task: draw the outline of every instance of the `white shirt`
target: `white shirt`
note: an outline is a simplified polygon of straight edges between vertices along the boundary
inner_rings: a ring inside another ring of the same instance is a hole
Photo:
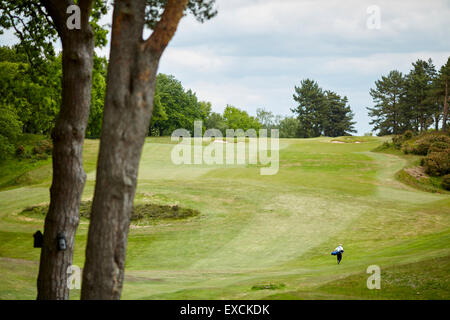
[[[342,246],[339,246],[334,250],[338,252],[343,252],[344,250]]]

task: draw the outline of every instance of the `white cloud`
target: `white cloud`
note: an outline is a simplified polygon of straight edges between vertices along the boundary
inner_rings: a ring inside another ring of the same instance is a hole
[[[366,107],[372,104],[368,91],[377,79],[392,69],[408,72],[414,60],[432,58],[438,67],[450,56],[449,26],[450,6],[447,0],[423,1],[400,0],[396,1],[380,0],[374,2],[370,0],[304,0],[218,0],[219,16],[203,25],[190,18],[184,19],[167,55],[161,65],[161,71],[174,74],[185,86],[197,92],[200,98],[213,102],[215,110],[222,110],[226,104],[233,104],[253,113],[256,108],[263,106],[277,113],[288,114],[293,106],[292,97],[294,86],[307,77],[317,80],[323,87],[347,96],[360,122],[358,126],[359,133],[369,132]],[[381,12],[381,30],[370,30],[366,27],[367,7],[374,4],[379,5]]]
[[[358,126],[359,134],[369,131],[366,107],[372,104],[368,91],[381,76],[393,69],[408,72],[414,60],[431,58],[438,67],[444,63],[450,54],[450,26],[448,18],[450,14],[450,2],[446,0],[424,1],[420,0],[217,0],[218,16],[202,25],[189,16],[183,19],[175,36],[161,61],[160,72],[173,74],[187,87],[196,92],[200,99],[211,101],[215,110],[220,111],[229,103],[254,113],[257,107],[264,107],[280,114],[288,115],[293,104],[292,96],[294,87],[307,77],[317,80],[322,87],[347,95],[359,121]],[[366,25],[368,16],[367,9],[370,5],[379,5],[381,12],[381,30],[369,30]],[[1,42],[10,43],[7,35],[2,35]],[[109,49],[98,50],[106,57]],[[110,24],[110,14],[102,22]]]

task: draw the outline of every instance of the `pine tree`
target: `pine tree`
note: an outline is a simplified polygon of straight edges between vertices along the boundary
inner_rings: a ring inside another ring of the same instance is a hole
[[[412,128],[416,131],[425,131],[433,122],[433,116],[435,109],[428,99],[432,90],[432,84],[433,80],[436,76],[436,71],[431,59],[427,61],[421,60],[420,59],[413,63],[413,68],[407,76],[406,79],[406,92],[405,103],[407,104],[408,110],[406,114],[411,121]]]
[[[405,106],[403,102],[406,94],[405,84],[406,84],[405,78],[402,73],[396,70],[392,70],[387,76],[382,76],[382,78],[375,83],[376,87],[375,89],[370,89],[370,94],[375,104],[373,108],[367,108],[369,111],[369,116],[373,118],[370,124],[374,125],[374,130],[378,130],[380,135],[397,134],[410,127],[409,122],[405,116]]]
[[[294,99],[299,105],[291,110],[291,111],[296,114],[299,121],[299,131],[298,136],[302,138],[316,137],[321,135],[323,131],[323,118],[326,113],[326,101],[324,93],[316,81],[310,79],[306,79],[301,82],[301,87],[295,87]]]
[[[302,80],[300,87],[295,87],[294,99],[299,105],[291,111],[297,115],[298,123],[298,136],[303,138],[316,137],[324,135],[333,137],[347,135],[355,131],[353,119],[354,115],[348,103],[347,97],[343,98],[336,93],[328,90],[326,91],[319,87],[318,83],[310,79]]]
[[[323,134],[326,136],[333,137],[348,135],[355,132],[354,126],[355,122],[351,120],[353,120],[354,114],[351,109],[348,105],[348,101],[347,97],[343,97],[343,98],[336,93],[328,90],[325,94],[327,106],[327,113],[326,122],[323,124],[324,130]]]
[[[441,99],[443,108],[442,113],[442,130],[445,131],[447,130],[448,111],[448,107],[450,98],[449,94],[450,88],[450,57],[449,57],[446,64],[441,67],[438,77],[438,81],[436,81],[438,85],[439,90],[437,93],[437,99]]]

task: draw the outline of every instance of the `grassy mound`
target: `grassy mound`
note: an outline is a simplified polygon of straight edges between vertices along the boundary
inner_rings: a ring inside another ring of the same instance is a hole
[[[135,204],[132,212],[131,221],[136,222],[149,222],[153,220],[157,220],[174,219],[172,220],[185,219],[199,215],[199,211],[188,208],[182,208],[177,205],[172,206],[166,205],[160,205],[151,203]],[[41,205],[28,207],[19,214],[29,217],[45,217],[50,206],[48,205]],[[89,220],[91,211],[92,201],[82,201],[80,208],[80,216]]]

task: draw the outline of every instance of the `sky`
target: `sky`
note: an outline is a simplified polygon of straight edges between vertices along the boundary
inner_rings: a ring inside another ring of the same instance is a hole
[[[295,87],[300,85],[301,80],[308,78],[316,80],[323,89],[333,90],[342,96],[347,96],[351,107],[355,114],[356,126],[359,135],[372,131],[366,108],[374,105],[368,91],[380,77],[395,69],[405,73],[409,72],[412,63],[418,59],[432,59],[437,68],[444,64],[450,55],[450,0],[297,0],[216,0],[217,17],[202,24],[189,15],[181,21],[175,36],[161,59],[159,72],[174,75],[186,89],[192,89],[200,100],[212,102],[214,112],[222,112],[228,103],[256,115],[256,108],[264,108],[277,115],[292,116],[291,108],[295,107],[293,96]],[[109,51],[107,47],[98,52],[106,57]],[[12,37],[5,34],[2,41],[11,42]],[[103,20],[110,23],[110,14]],[[378,10],[379,15],[374,11],[373,6]]]
[[[450,0],[393,0],[387,1],[363,0],[217,0],[218,16],[202,25],[190,16],[182,20],[176,35],[163,57],[160,66],[160,72],[172,74],[181,81],[185,88],[191,88],[200,99],[212,102],[214,111],[220,112],[229,104],[247,110],[251,115],[256,115],[256,109],[261,107],[281,115],[292,115],[294,87],[299,86],[302,79],[309,78],[316,80],[322,88],[332,90],[343,96],[347,96],[354,113],[359,135],[371,131],[366,107],[374,105],[368,91],[380,77],[394,69],[408,73],[414,60],[432,58],[435,65],[440,68],[450,55]],[[373,21],[373,11],[367,12],[368,8],[374,5],[378,6],[380,14],[380,29],[367,28],[367,20]]]

